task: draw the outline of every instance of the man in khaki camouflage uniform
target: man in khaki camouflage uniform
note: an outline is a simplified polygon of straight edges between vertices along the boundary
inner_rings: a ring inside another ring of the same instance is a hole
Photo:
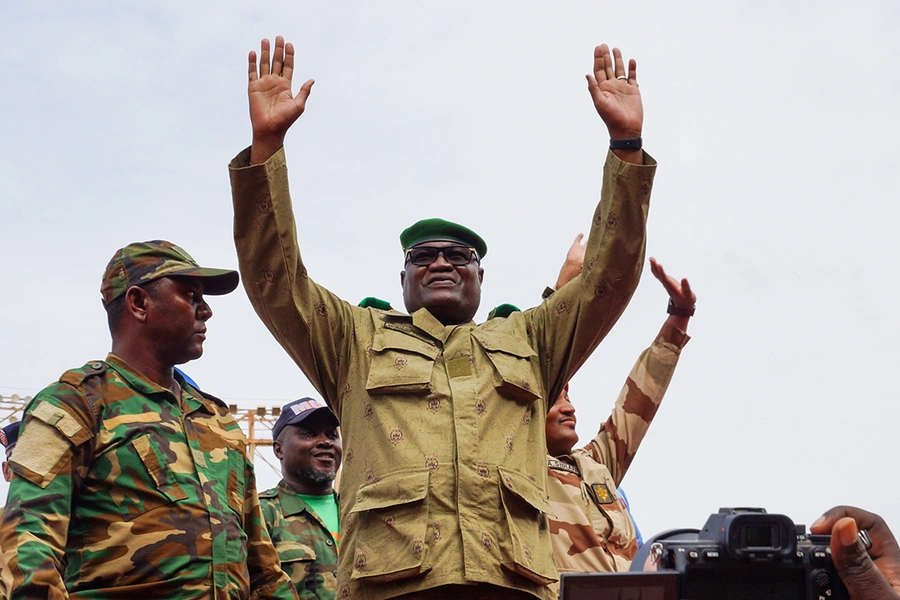
[[[265,529],[256,494],[253,467],[246,455],[247,439],[223,403],[186,382],[173,366],[200,357],[211,310],[203,296],[229,293],[239,284],[235,271],[202,268],[182,249],[166,241],[134,243],[118,251],[107,267],[100,289],[112,336],[112,351],[107,358],[64,373],[58,382],[39,392],[26,409],[17,449],[10,462],[13,473],[0,539],[12,576],[11,599],[59,598],[134,599],[248,598],[252,590],[261,598],[297,598],[289,579],[279,568],[278,558]]]
[[[235,212],[235,237],[245,288],[258,314],[340,419],[345,446],[341,502],[341,539],[337,599],[374,600],[385,598],[552,598],[557,574],[552,558],[547,513],[544,423],[550,398],[555,398],[622,313],[639,279],[643,261],[646,216],[655,163],[639,149],[643,115],[633,59],[626,68],[619,51],[598,46],[587,88],[616,148],[607,155],[601,202],[593,218],[583,274],[537,308],[477,325],[472,321],[480,302],[486,244],[477,234],[460,225],[437,219],[418,222],[400,235],[406,259],[400,276],[407,313],[354,306],[312,281],[300,256],[282,145],[287,130],[302,113],[313,82],[305,82],[295,98],[292,93],[293,47],[277,37],[271,61],[269,42],[264,40],[260,62],[252,51],[249,62],[249,99],[254,142],[230,163]]]
[[[682,349],[689,339],[686,330],[696,299],[686,278],[679,281],[667,276],[662,266],[651,257],[651,270],[670,295],[669,315],[652,345],[641,354],[621,391],[611,415],[594,439],[585,447],[573,450],[577,442],[575,410],[569,399],[567,385],[547,414],[546,429],[551,513],[550,524],[555,561],[560,573],[627,571],[637,549],[636,533],[633,523],[617,490],[656,412],[669,383]],[[557,288],[579,272],[584,249],[578,237],[570,250],[557,282]]]
[[[301,599],[332,600],[336,591],[339,530],[338,504],[333,485],[342,458],[342,448],[337,419],[323,402],[308,397],[284,405],[273,429],[274,451],[282,466],[283,478],[275,488],[260,493],[260,501],[266,525],[280,559],[282,568],[290,577]]]

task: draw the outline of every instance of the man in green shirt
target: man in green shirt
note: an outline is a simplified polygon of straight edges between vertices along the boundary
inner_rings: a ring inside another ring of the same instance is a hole
[[[282,568],[290,577],[301,599],[333,600],[336,592],[339,527],[338,503],[333,485],[342,457],[342,447],[337,418],[323,402],[310,398],[303,398],[284,405],[273,430],[275,456],[281,461],[283,478],[275,488],[260,493],[260,501],[266,525],[280,559]]]

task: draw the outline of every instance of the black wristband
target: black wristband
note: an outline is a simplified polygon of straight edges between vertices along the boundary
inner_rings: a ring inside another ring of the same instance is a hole
[[[615,140],[611,139],[609,146],[611,150],[640,150],[642,147],[642,138],[639,136],[634,138]]]
[[[695,306],[688,309],[679,307],[675,305],[670,297],[668,304],[667,309],[668,314],[680,317],[692,317],[695,312]]]

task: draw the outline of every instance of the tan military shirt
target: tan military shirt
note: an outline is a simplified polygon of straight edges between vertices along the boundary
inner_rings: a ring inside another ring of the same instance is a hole
[[[597,436],[587,445],[566,456],[548,457],[551,535],[555,560],[560,573],[627,571],[637,549],[636,534],[633,523],[617,490],[657,410],[670,381],[682,349],[689,339],[687,334],[666,324],[655,342],[640,355],[620,393],[610,417],[601,427]]]
[[[541,598],[553,598],[557,572],[553,562],[547,518],[545,419],[548,398],[554,398],[620,316],[638,283],[644,258],[645,223],[655,164],[649,157],[647,167],[623,163],[610,153],[604,172],[602,200],[593,218],[583,273],[537,308],[479,325],[444,326],[424,308],[412,314],[358,307],[337,297],[311,279],[300,255],[282,150],[261,165],[249,166],[249,151],[244,151],[230,164],[235,210],[235,237],[244,285],[257,313],[340,418],[345,442],[341,503],[342,538],[338,574],[338,599],[377,600],[448,584],[482,582],[525,591]]]

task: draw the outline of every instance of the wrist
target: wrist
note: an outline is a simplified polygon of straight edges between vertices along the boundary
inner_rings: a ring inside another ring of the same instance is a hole
[[[610,139],[610,149],[613,150],[637,151],[642,149],[642,138],[640,136],[626,139]]]
[[[638,129],[637,130],[631,129],[608,129],[609,136],[611,140],[615,140],[628,139],[642,136],[642,130]]]
[[[253,165],[263,163],[273,155],[283,146],[284,140],[284,135],[262,136],[254,136],[251,143],[250,161]]]
[[[695,305],[689,308],[685,308],[675,305],[671,297],[668,302],[667,308],[666,312],[670,315],[687,318],[692,317],[695,313]]]

